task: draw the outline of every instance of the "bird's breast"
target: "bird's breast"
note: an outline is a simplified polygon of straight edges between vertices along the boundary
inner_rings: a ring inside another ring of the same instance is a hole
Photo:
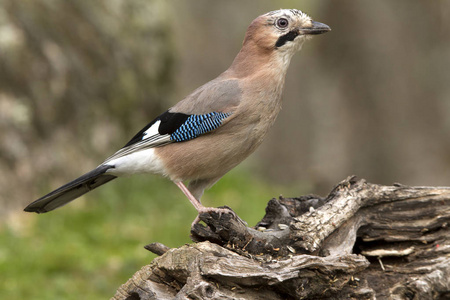
[[[264,101],[263,94],[260,94],[261,98],[257,101],[251,104],[243,99],[240,106],[221,127],[213,131],[186,142],[176,143],[171,144],[155,149],[155,153],[160,157],[168,176],[173,180],[189,180],[219,178],[229,171],[255,151],[257,147],[261,144],[265,136],[273,124],[280,109],[279,99],[269,99],[272,101]]]

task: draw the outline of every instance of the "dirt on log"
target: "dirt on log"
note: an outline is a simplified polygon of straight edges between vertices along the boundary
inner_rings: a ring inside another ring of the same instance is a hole
[[[450,187],[411,187],[398,184],[387,186],[372,184],[352,176],[338,184],[326,198],[310,195],[297,198],[282,198],[269,200],[263,219],[254,228],[250,228],[233,213],[215,214],[203,214],[199,216],[206,225],[196,224],[191,231],[191,237],[196,243],[172,249],[157,243],[146,245],[147,249],[161,256],[143,268],[117,290],[114,299],[329,299],[450,299]]]

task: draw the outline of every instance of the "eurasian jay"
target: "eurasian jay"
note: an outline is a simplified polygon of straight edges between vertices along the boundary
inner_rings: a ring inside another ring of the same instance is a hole
[[[203,192],[252,153],[262,142],[269,129],[273,124],[281,108],[281,97],[286,73],[292,57],[310,36],[324,33],[331,30],[327,25],[314,21],[303,12],[293,9],[282,9],[267,13],[256,18],[247,29],[242,48],[229,68],[216,78],[200,87],[168,110],[157,117],[140,131],[122,148],[93,170],[66,184],[28,205],[24,210],[28,212],[44,213],[55,209],[120,176],[143,173],[158,174],[170,178],[184,193],[199,213],[218,209],[204,207],[200,201]],[[189,181],[188,187],[184,186],[183,181]]]

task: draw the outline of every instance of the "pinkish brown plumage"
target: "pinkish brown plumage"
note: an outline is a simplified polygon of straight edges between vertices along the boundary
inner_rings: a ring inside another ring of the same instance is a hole
[[[203,192],[252,153],[262,142],[269,129],[273,124],[281,108],[281,97],[286,74],[291,58],[311,35],[324,33],[330,30],[327,25],[313,21],[310,17],[298,10],[278,10],[260,16],[253,21],[247,29],[242,48],[229,68],[215,79],[203,85],[146,126],[130,140],[127,144],[94,170],[67,184],[30,204],[24,210],[39,213],[50,211],[119,176],[141,173],[161,174],[173,180],[199,212],[208,210],[199,202]],[[188,189],[184,186],[183,181],[189,181]]]

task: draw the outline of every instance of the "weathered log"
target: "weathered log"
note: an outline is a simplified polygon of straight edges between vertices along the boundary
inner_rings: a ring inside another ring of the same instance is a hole
[[[328,299],[450,299],[450,187],[410,187],[397,184],[390,186],[372,184],[350,177],[337,185],[325,199],[311,195],[298,198],[282,198],[269,200],[264,218],[253,228],[246,227],[234,213],[203,213],[199,218],[207,225],[196,224],[191,231],[192,239],[198,243],[170,250],[159,244],[152,244],[146,247],[161,256],[139,271],[119,289],[113,299]]]

